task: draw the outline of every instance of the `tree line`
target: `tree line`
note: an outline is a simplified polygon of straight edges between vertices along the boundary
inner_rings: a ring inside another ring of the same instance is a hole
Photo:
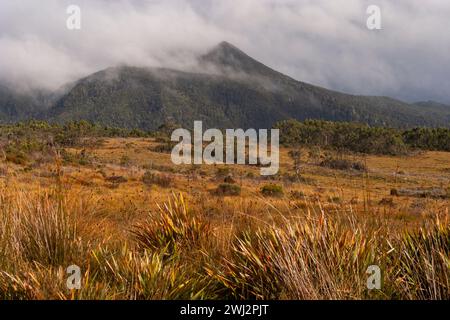
[[[383,154],[392,155],[405,154],[414,150],[450,151],[450,128],[428,128],[424,127],[409,129],[398,129],[382,127],[373,127],[368,125],[351,122],[335,122],[319,120],[307,120],[303,122],[295,120],[285,120],[276,123],[275,128],[280,129],[280,144],[287,146],[316,146],[339,151],[346,151],[371,154]],[[65,146],[75,145],[84,137],[156,137],[169,135],[165,127],[161,126],[158,132],[143,131],[138,129],[127,129],[100,125],[85,121],[75,121],[62,124],[51,124],[44,121],[33,121],[0,126],[0,139],[15,140],[27,140],[52,141],[58,145]]]
[[[275,128],[280,129],[280,143],[287,146],[317,146],[342,151],[347,151],[371,154],[383,154],[392,155],[405,154],[413,150],[450,151],[450,129],[446,128],[428,128],[398,129],[382,127],[373,127],[364,124],[345,122],[336,122],[317,120],[308,120],[301,122],[294,120],[286,120],[276,123]]]

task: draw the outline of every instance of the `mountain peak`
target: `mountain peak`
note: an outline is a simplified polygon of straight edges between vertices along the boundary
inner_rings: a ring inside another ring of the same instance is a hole
[[[219,51],[225,53],[231,53],[245,54],[244,52],[237,47],[230,43],[226,41],[222,41],[213,48],[210,52],[211,53],[215,51]]]
[[[211,50],[201,57],[202,61],[212,63],[218,66],[225,67],[233,67],[233,69],[239,69],[246,64],[257,62],[235,46],[228,42],[223,41],[211,49]]]
[[[251,57],[234,45],[226,41],[222,41],[199,59],[202,64],[208,64],[214,66],[224,73],[237,72],[242,72],[250,75],[269,76],[273,76],[278,73],[256,60]]]

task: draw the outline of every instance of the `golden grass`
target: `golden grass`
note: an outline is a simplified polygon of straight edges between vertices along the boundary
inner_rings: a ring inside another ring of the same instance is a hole
[[[369,167],[368,173],[333,170],[317,166],[314,161],[303,158],[302,181],[294,182],[282,176],[293,173],[293,164],[286,149],[281,149],[281,171],[274,181],[258,178],[258,168],[247,166],[229,167],[235,181],[242,188],[239,196],[222,196],[214,192],[223,181],[218,171],[219,166],[174,166],[170,164],[170,155],[150,151],[157,143],[150,139],[131,138],[127,139],[106,139],[103,145],[87,151],[95,161],[86,166],[42,164],[29,171],[18,165],[2,163],[0,182],[0,299],[214,299],[218,298],[267,299],[449,299],[450,241],[448,214],[449,200],[437,198],[392,197],[391,189],[432,187],[446,189],[450,188],[450,153],[429,152],[407,157],[357,157]],[[381,291],[369,291],[366,287],[366,268],[372,264],[379,265],[383,271],[383,286]],[[82,289],[69,291],[65,286],[67,266],[78,264],[82,271]],[[171,187],[143,183],[142,178],[146,171],[172,179]],[[264,197],[260,190],[269,183],[282,186],[283,194],[277,197]],[[119,164],[125,154],[130,163]],[[68,152],[81,152],[74,148]]]

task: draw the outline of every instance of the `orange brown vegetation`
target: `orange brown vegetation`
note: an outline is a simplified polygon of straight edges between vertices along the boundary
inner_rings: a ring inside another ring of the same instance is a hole
[[[448,214],[450,191],[450,152],[426,152],[405,156],[371,156],[345,155],[346,159],[363,164],[367,170],[337,170],[319,165],[326,156],[319,150],[313,158],[306,149],[302,150],[300,177],[296,173],[288,148],[282,148],[279,175],[269,178],[259,177],[259,168],[252,166],[176,166],[171,163],[170,154],[157,152],[158,142],[150,138],[104,138],[101,143],[64,149],[74,159],[84,158],[90,161],[64,161],[56,153],[53,159],[28,168],[18,162],[1,161],[0,168],[0,299],[191,299],[212,298],[303,299],[359,299],[363,298],[450,299],[450,236]],[[383,288],[379,291],[367,291],[365,270],[374,263],[383,269]],[[81,290],[70,291],[65,287],[67,275],[64,270],[71,264],[79,265],[83,273]],[[402,196],[401,190],[439,190],[439,196]],[[239,187],[240,193],[230,196],[216,191],[219,186],[229,182]],[[278,185],[284,191],[276,197],[266,197],[260,192],[267,185]]]

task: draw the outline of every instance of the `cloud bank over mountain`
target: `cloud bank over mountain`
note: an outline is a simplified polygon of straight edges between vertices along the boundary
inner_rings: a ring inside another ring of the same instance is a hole
[[[243,0],[239,1],[217,0],[206,1],[200,0],[109,1],[101,0],[49,0],[39,1],[26,0],[22,1],[1,1],[0,6],[0,81],[23,89],[39,87],[52,90],[78,78],[113,65],[160,66],[182,69],[191,66],[194,57],[203,53],[224,39],[238,46],[252,56],[273,68],[300,80],[351,93],[390,96],[410,101],[431,99],[450,103],[450,37],[449,30],[450,2],[443,0],[401,0],[397,1],[381,0],[374,1],[358,0]],[[382,11],[382,30],[371,31],[366,28],[366,9],[369,4],[379,5]],[[67,8],[71,3],[81,7],[81,30],[71,31],[66,28]]]

